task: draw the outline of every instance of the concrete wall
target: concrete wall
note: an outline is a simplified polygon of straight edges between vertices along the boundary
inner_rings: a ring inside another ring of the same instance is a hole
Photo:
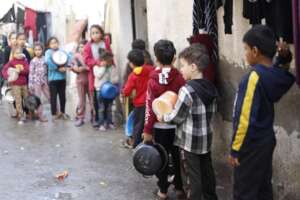
[[[112,48],[114,53],[117,66],[123,71],[127,62],[127,53],[131,48],[131,44],[133,36],[132,35],[132,30],[131,11],[130,0],[108,0],[106,6],[106,14],[105,27],[105,31],[112,33]]]

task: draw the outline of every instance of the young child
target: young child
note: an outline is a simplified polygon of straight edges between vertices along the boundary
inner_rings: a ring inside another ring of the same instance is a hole
[[[16,37],[16,45],[21,48],[22,48],[23,54],[24,54],[26,58],[28,63],[30,63],[31,59],[31,57],[27,49],[26,48],[26,34],[24,33],[18,33]]]
[[[16,36],[17,36],[16,32],[11,32],[8,36],[8,45],[5,49],[4,52],[4,59],[3,64],[5,64],[9,62],[13,57],[12,53],[12,49],[16,47],[17,45],[17,41]]]
[[[50,97],[51,113],[53,117],[53,119],[58,119],[62,118],[66,120],[70,118],[69,117],[66,113],[65,115],[66,93],[66,73],[67,69],[66,66],[62,66],[62,67],[55,64],[52,59],[52,55],[55,51],[59,50],[59,42],[57,38],[55,37],[50,37],[47,43],[48,48],[49,48],[45,53],[45,63],[47,64],[48,70],[48,78],[50,93]],[[60,113],[58,110],[57,112],[57,96],[59,97],[60,104],[59,105],[60,109]]]
[[[180,172],[180,159],[178,147],[174,146],[173,143],[175,135],[175,130],[176,126],[161,125],[159,124],[156,125],[157,119],[152,109],[152,103],[154,99],[158,97],[162,94],[167,91],[172,91],[178,93],[179,89],[185,84],[185,81],[180,73],[177,69],[172,66],[176,52],[175,48],[172,42],[167,40],[159,40],[154,47],[154,51],[157,61],[158,67],[151,73],[148,85],[146,99],[146,106],[145,121],[143,137],[144,137],[144,142],[151,142],[154,138],[155,142],[159,143],[164,146],[167,152],[172,154],[172,158],[175,170],[175,176],[174,181],[176,192],[178,196],[182,196],[183,194],[182,182]],[[157,194],[160,199],[167,199],[167,194],[168,188],[170,184],[168,181],[168,168],[167,168],[157,175],[158,179],[158,184],[159,190]]]
[[[112,106],[113,100],[101,98],[100,95],[102,85],[107,82],[111,82],[113,84],[117,84],[118,82],[118,72],[116,71],[116,67],[113,64],[113,54],[110,52],[104,49],[99,48],[99,58],[101,61],[100,66],[94,66],[93,70],[95,79],[94,84],[94,86],[97,92],[98,113],[99,125],[99,130],[101,131],[105,131],[108,129],[114,129],[115,127],[112,120]]]
[[[198,44],[194,44],[180,52],[179,58],[181,66],[181,72],[185,80],[188,81],[179,91],[178,98],[173,111],[169,114],[159,117],[162,121],[172,123],[177,125],[177,129],[174,144],[180,148],[181,154],[181,166],[183,167],[182,174],[186,191],[187,199],[192,200],[206,199],[217,200],[216,189],[216,181],[211,157],[212,131],[210,126],[212,117],[216,110],[216,106],[217,90],[211,82],[203,78],[203,71],[209,64],[209,56],[207,50],[203,45]]]
[[[38,42],[37,41],[34,45],[34,57],[31,61],[30,63],[29,74],[29,82],[28,86],[29,88],[29,92],[37,97],[41,100],[42,98],[42,94],[50,103],[50,97],[48,84],[47,73],[47,68],[43,54],[43,49],[44,49],[42,44]],[[43,116],[43,109],[41,104],[40,103],[38,110],[38,116],[40,121],[44,122],[48,121]]]
[[[94,79],[95,79],[93,71],[94,66],[100,66],[101,61],[99,58],[99,48],[102,48],[107,50],[111,53],[110,42],[107,40],[105,40],[104,35],[104,31],[101,26],[97,25],[92,25],[90,29],[90,33],[91,41],[86,44],[83,51],[83,55],[85,64],[88,66],[89,70],[88,75],[89,89],[90,97],[92,101],[93,107],[93,111],[92,116],[93,114],[94,118],[92,122],[93,127],[99,127],[98,112],[98,106],[96,92],[94,85]]]
[[[128,79],[125,85],[122,93],[126,97],[130,96],[135,89],[136,95],[133,101],[134,105],[134,112],[133,145],[133,149],[141,142],[144,125],[145,111],[145,104],[147,87],[150,74],[154,68],[148,65],[144,65],[144,58],[143,51],[135,49],[129,52],[127,57],[129,61],[129,65],[135,70],[130,74]]]
[[[257,25],[252,28],[244,35],[243,39],[245,50],[245,58],[252,68],[251,72],[244,76],[240,83],[235,104],[233,122],[233,127],[234,133],[231,148],[231,154],[229,157],[229,162],[234,168],[234,190],[233,199],[238,200],[242,199],[246,200],[273,199],[272,188],[272,161],[276,140],[274,129],[274,103],[278,102],[283,95],[290,89],[294,82],[294,76],[285,69],[280,67],[280,65],[273,65],[272,60],[276,52],[276,38],[271,29],[263,25]]]
[[[79,43],[79,46],[77,52],[74,56],[73,63],[72,71],[76,73],[77,75],[76,82],[78,94],[79,102],[76,111],[76,119],[75,126],[79,127],[83,125],[84,123],[85,114],[86,106],[86,96],[89,96],[88,97],[91,109],[92,107],[91,100],[89,95],[88,84],[88,72],[89,68],[85,65],[83,57],[83,48],[86,43],[85,39]]]
[[[22,48],[18,47],[16,47],[13,51],[13,59],[7,63],[4,67],[2,71],[2,73],[5,79],[10,80],[9,74],[10,68],[12,68],[16,70],[18,74],[18,75],[15,80],[14,80],[10,82],[9,80],[9,86],[10,84],[12,90],[12,94],[15,100],[16,107],[17,119],[18,119],[20,124],[21,124],[26,120],[26,116],[23,110],[22,103],[23,99],[27,97],[28,95],[27,84],[28,80],[27,79],[29,71],[29,65],[23,53],[23,52]]]

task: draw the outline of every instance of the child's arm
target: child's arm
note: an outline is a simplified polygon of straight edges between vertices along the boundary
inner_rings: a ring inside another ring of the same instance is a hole
[[[29,73],[29,66],[27,62],[26,62],[24,63],[23,64],[23,68],[20,72],[21,75],[28,75]]]
[[[46,51],[45,54],[45,62],[47,65],[48,69],[53,71],[58,69],[58,66],[57,65],[53,63],[51,56],[52,56],[52,52],[50,49]]]
[[[126,83],[125,84],[124,88],[122,92],[123,95],[127,97],[131,95],[132,92],[135,88],[135,84],[134,77],[131,73]]]
[[[243,146],[245,141],[249,134],[249,125],[254,118],[255,121],[260,103],[260,94],[257,89],[259,80],[258,72],[252,71],[249,76],[242,80],[240,84],[235,103],[233,122],[233,127],[234,135],[232,140],[231,149],[231,157],[235,158],[239,158],[239,153]]]
[[[98,64],[99,64],[99,62],[93,58],[91,47],[91,45],[87,45],[89,44],[85,45],[83,52],[83,56],[85,64],[88,66],[89,70],[93,70],[93,67]]]
[[[192,104],[192,99],[186,87],[182,87],[179,92],[177,101],[174,108],[172,112],[163,116],[163,121],[166,122],[172,122],[178,125],[183,123],[186,119],[190,111]]]

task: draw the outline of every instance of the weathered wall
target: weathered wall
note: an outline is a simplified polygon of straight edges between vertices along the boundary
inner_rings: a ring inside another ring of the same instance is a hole
[[[299,171],[300,167],[300,119],[299,115],[300,109],[300,105],[299,101],[300,97],[300,89],[295,85],[281,101],[276,106],[276,119],[275,126],[277,141],[277,145],[274,157],[274,174],[273,179],[275,195],[277,199],[292,199],[300,199],[300,175]],[[242,18],[242,1],[234,1],[234,18],[233,35],[225,35],[223,31],[222,10],[219,11],[219,37],[220,59],[219,72],[218,77],[220,82],[219,87],[221,94],[221,114],[219,117],[216,129],[218,133],[216,138],[219,145],[215,148],[220,156],[227,149],[218,147],[224,144],[229,145],[231,134],[231,125],[230,121],[232,114],[232,109],[235,92],[238,86],[238,83],[241,78],[249,69],[243,58],[243,52],[242,36],[250,27],[248,21]],[[224,161],[224,157],[218,157]]]

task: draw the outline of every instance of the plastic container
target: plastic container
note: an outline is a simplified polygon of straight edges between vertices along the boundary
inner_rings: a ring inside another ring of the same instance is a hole
[[[105,82],[102,86],[100,90],[100,98],[113,100],[114,99],[117,97],[119,92],[118,87],[110,82]]]
[[[155,114],[158,115],[162,115],[170,113],[173,109],[176,103],[178,97],[177,94],[171,91],[168,91],[164,93],[159,97],[157,98],[152,102],[152,108]]]

